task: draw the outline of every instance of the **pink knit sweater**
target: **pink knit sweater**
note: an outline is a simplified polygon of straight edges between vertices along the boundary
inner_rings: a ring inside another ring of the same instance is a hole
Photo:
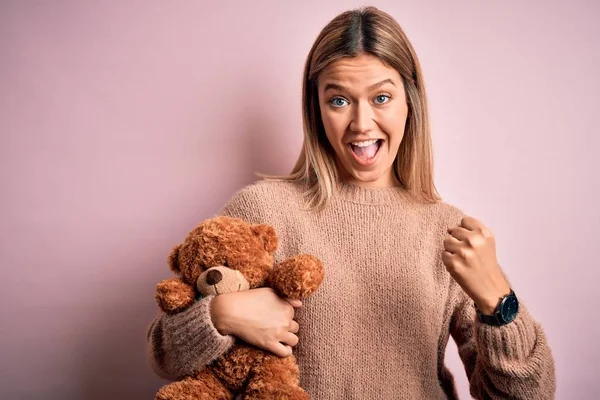
[[[470,382],[471,394],[477,399],[552,399],[555,392],[555,374],[553,358],[542,329],[522,304],[517,320],[503,327],[487,326],[476,321],[473,303],[448,274],[441,260],[446,228],[459,224],[463,213],[444,202],[428,205],[416,203],[400,188],[367,189],[344,183],[327,208],[317,213],[301,210],[303,187],[291,182],[260,181],[239,191],[220,213],[274,226],[280,238],[277,261],[300,253],[310,253],[323,260],[327,275],[321,287],[295,314],[300,325],[299,344],[294,350],[300,366],[301,384],[314,400],[367,399],[436,399],[457,398],[452,375],[444,364],[445,350],[450,334],[456,342]],[[233,338],[221,335],[212,325],[210,311],[212,296],[199,301],[190,309],[178,315],[159,315],[150,326],[148,333],[150,358],[156,372],[162,376],[183,376],[201,368],[224,353],[233,344]]]

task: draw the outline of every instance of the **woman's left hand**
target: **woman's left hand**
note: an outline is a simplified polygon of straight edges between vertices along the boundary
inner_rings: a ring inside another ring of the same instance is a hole
[[[449,237],[444,240],[444,246],[445,250],[442,254],[442,261],[453,278],[476,304],[479,310],[486,315],[493,314],[501,298],[510,293],[510,287],[503,274],[497,261],[494,235],[481,221],[466,215],[459,226],[448,229]]]

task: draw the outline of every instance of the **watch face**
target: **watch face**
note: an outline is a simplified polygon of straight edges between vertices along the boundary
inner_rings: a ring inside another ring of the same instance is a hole
[[[502,304],[500,311],[500,316],[504,321],[506,323],[512,322],[516,317],[518,313],[519,304],[517,299],[515,295],[506,297]]]

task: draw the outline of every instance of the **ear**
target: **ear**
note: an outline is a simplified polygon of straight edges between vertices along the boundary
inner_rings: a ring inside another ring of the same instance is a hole
[[[278,246],[278,238],[273,227],[265,224],[261,224],[257,225],[253,225],[251,228],[253,232],[262,242],[265,249],[270,253],[274,253]]]
[[[179,251],[181,247],[181,245],[176,245],[172,250],[168,258],[168,263],[171,270],[176,273],[181,273],[181,271],[179,265]]]

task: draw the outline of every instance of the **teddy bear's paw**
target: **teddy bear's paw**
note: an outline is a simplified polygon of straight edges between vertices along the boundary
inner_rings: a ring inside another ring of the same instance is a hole
[[[289,400],[310,400],[310,398],[307,392],[300,388],[296,388],[295,390],[292,390],[288,397],[282,397],[282,400],[284,399]]]
[[[166,279],[158,283],[155,296],[159,306],[164,311],[168,313],[174,313],[179,312],[190,306],[194,302],[195,294],[193,287],[184,282],[181,279],[175,278]]]
[[[183,380],[171,383],[162,387],[156,395],[155,400],[233,400],[233,396],[217,379],[203,380],[201,381],[194,378],[185,378]]]
[[[270,387],[263,387],[258,391],[249,390],[243,398],[245,400],[310,400],[309,395],[304,390],[299,387]]]
[[[269,276],[269,280],[268,284],[274,289],[286,297],[297,299],[303,299],[315,292],[322,282],[324,278],[324,267],[321,261],[312,255],[302,254],[290,258],[283,261],[275,267]]]

